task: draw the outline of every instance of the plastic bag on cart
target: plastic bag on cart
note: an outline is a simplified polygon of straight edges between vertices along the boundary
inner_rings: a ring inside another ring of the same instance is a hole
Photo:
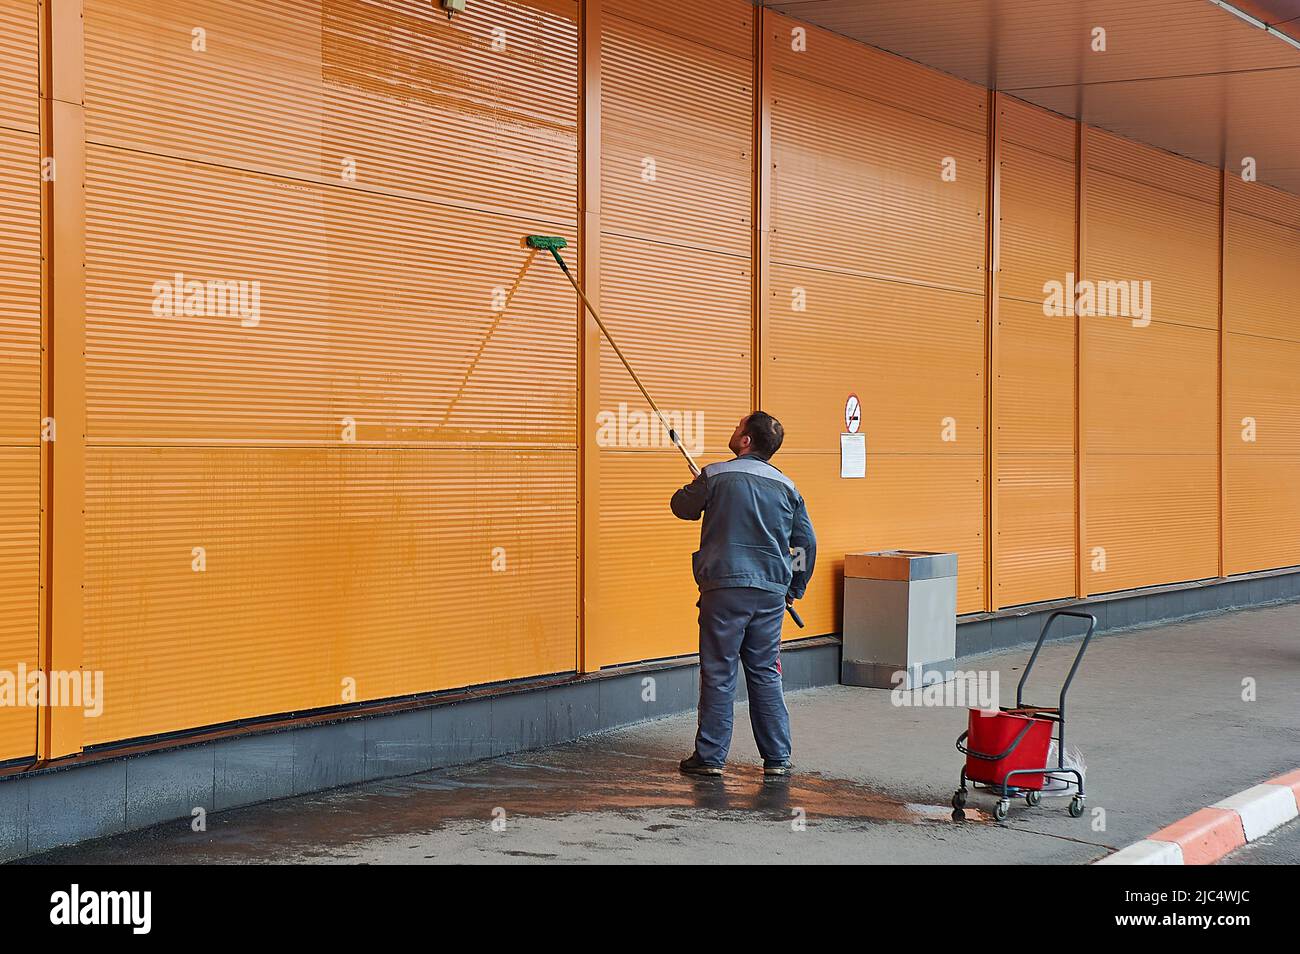
[[[1040,793],[1044,796],[1061,796],[1074,794],[1078,788],[1078,781],[1072,773],[1045,773],[1043,787]],[[1080,749],[1073,745],[1066,745],[1064,764],[1067,768],[1077,769],[1086,780],[1086,762]],[[1047,763],[1050,767],[1056,765],[1058,760],[1058,741],[1054,738],[1050,741]]]

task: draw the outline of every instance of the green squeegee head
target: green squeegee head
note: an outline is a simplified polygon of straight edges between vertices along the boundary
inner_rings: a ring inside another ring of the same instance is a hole
[[[525,239],[527,245],[533,248],[545,250],[557,250],[567,247],[567,240],[559,236],[533,235],[528,235]]]
[[[527,235],[524,240],[527,246],[536,249],[549,251],[561,269],[568,275],[568,267],[559,253],[560,249],[567,247],[567,240],[561,236]]]

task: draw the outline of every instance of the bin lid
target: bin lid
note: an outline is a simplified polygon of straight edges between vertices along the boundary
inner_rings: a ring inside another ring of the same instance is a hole
[[[895,549],[880,551],[849,553],[845,555],[844,574],[848,578],[902,581],[914,581],[953,577],[957,577],[957,554],[953,553]]]

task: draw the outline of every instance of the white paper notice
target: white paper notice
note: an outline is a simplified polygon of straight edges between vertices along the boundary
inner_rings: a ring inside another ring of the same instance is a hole
[[[841,478],[866,478],[866,435],[861,433],[841,433]]]

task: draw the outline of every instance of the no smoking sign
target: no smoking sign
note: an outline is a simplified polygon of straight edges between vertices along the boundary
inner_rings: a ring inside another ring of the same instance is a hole
[[[854,394],[850,394],[846,402],[844,413],[845,426],[848,433],[857,433],[860,427],[861,419],[861,412],[859,398]]]

